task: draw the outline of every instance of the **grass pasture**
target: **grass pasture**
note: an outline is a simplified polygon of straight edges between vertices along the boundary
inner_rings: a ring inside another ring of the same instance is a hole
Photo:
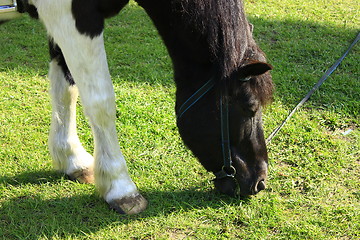
[[[341,65],[269,145],[270,162],[268,188],[256,196],[245,200],[228,198],[215,192],[212,185],[212,175],[206,172],[181,142],[175,125],[174,104],[174,88],[170,59],[155,29],[143,10],[132,1],[119,15],[107,21],[105,35],[109,63],[117,98],[118,119],[117,124],[122,150],[127,159],[129,170],[140,190],[149,201],[148,210],[136,216],[121,216],[109,210],[105,202],[98,197],[93,186],[76,183],[53,171],[47,147],[47,139],[51,113],[47,79],[48,57],[46,34],[41,24],[27,17],[0,26],[0,239],[327,239],[360,239],[360,233],[360,60],[360,43],[355,47]],[[263,112],[266,137],[285,118],[287,114],[313,86],[323,74],[342,54],[360,31],[360,6],[357,0],[327,0],[305,1],[246,0],[245,6],[249,19],[255,26],[254,36],[274,67],[272,73],[276,88],[274,103]],[[86,149],[91,152],[93,142],[89,127],[79,105],[78,129],[80,137]]]

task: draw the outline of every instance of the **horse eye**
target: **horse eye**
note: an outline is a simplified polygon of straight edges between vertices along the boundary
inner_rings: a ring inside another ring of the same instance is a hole
[[[260,104],[259,103],[257,100],[249,100],[249,101],[242,104],[242,110],[244,115],[248,117],[254,117],[257,112],[259,109]]]
[[[252,109],[248,108],[249,109],[243,108],[243,112],[246,117],[254,117],[256,113],[256,111]]]

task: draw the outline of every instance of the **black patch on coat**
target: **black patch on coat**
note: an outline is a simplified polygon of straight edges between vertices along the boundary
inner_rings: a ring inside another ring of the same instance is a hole
[[[100,11],[103,15],[104,18],[108,18],[114,16],[119,13],[119,11],[130,1],[128,0],[97,0],[99,1],[99,5]]]
[[[116,15],[128,2],[128,0],[72,0],[72,13],[76,23],[76,27],[79,32],[88,36],[92,38],[97,36],[101,34],[103,30],[104,26],[104,19]]]
[[[82,34],[88,35],[92,38],[101,34],[103,30],[104,26],[104,19],[103,15],[99,12],[98,0],[72,0],[72,13],[76,23],[76,27],[78,31]]]
[[[17,3],[17,8],[18,12],[23,13],[27,13],[33,18],[37,19],[39,18],[38,14],[37,9],[34,5],[29,4],[28,0],[18,0]]]
[[[71,85],[75,85],[75,82],[66,63],[65,59],[61,50],[60,47],[51,40],[49,42],[49,51],[51,59],[52,60],[56,60],[61,68],[63,72],[65,78],[67,82]]]

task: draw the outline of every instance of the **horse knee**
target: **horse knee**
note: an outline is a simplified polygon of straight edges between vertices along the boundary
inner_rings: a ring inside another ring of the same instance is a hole
[[[93,126],[94,127],[100,128],[104,128],[115,122],[116,114],[115,104],[115,100],[113,97],[109,96],[103,96],[101,97],[95,97],[91,99],[87,103],[83,102],[85,113],[88,118]]]

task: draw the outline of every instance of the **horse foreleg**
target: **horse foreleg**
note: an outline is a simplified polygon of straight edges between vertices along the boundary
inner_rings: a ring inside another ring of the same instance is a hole
[[[55,169],[68,175],[70,179],[86,183],[90,183],[94,182],[93,172],[94,158],[83,148],[77,135],[76,126],[76,106],[78,95],[78,90],[67,67],[61,51],[59,47],[51,41],[49,45],[50,49],[51,60],[49,73],[50,85],[50,92],[52,99],[52,117],[49,138],[49,148]]]
[[[94,163],[95,183],[100,193],[109,204],[114,209],[121,213],[134,214],[142,211],[147,207],[147,202],[139,193],[135,185],[129,176],[127,166],[119,146],[115,124],[116,117],[115,102],[115,96],[108,68],[103,39],[102,31],[89,34],[84,29],[78,30],[72,11],[72,0],[56,1],[44,0],[40,1],[36,0],[32,0],[38,11],[40,19],[44,22],[48,32],[61,49],[69,69],[78,88],[83,107],[86,115],[89,118],[93,133],[95,142],[94,153],[95,165]],[[93,15],[89,14],[90,20],[90,29],[96,18],[95,19],[96,11]],[[82,24],[87,24],[87,19],[83,20]]]

